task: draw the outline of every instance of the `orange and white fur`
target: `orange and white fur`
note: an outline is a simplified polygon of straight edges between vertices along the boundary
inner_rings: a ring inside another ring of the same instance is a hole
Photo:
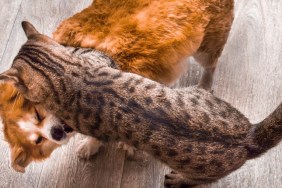
[[[50,114],[43,108],[27,100],[16,90],[15,86],[9,83],[0,83],[0,114],[4,128],[3,130],[6,141],[9,143],[11,151],[11,165],[16,171],[23,172],[25,171],[25,167],[32,161],[39,161],[49,157],[53,150],[62,144],[67,143],[69,139],[74,133],[73,131],[56,117]],[[54,135],[58,134],[58,130],[63,130],[60,133],[61,139],[55,139]]]
[[[207,89],[211,88],[213,75],[220,55],[227,40],[233,18],[233,0],[135,0],[95,0],[88,8],[61,23],[57,30],[53,34],[53,39],[64,45],[77,47],[94,48],[107,54],[114,60],[121,70],[135,73],[167,85],[172,85],[186,69],[185,59],[191,55],[203,66],[204,71],[198,86]],[[5,137],[11,148],[12,168],[23,173],[24,169],[30,162],[47,158],[55,148],[66,142],[75,133],[63,130],[66,125],[57,118],[52,116],[39,106],[28,101],[19,94],[12,85],[0,85],[1,92],[0,97],[0,113],[3,120]],[[88,138],[81,141],[77,149],[78,157],[88,158],[97,152],[102,143],[92,138]],[[51,134],[52,127],[59,127],[64,137],[59,141],[53,138]],[[132,154],[132,147],[127,151]]]

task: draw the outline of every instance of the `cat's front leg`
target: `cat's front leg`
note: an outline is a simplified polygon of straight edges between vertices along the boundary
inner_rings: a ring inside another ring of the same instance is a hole
[[[76,148],[76,152],[77,156],[81,159],[89,159],[99,151],[99,149],[103,144],[97,139],[93,137],[85,136],[87,137],[82,140],[81,140]]]

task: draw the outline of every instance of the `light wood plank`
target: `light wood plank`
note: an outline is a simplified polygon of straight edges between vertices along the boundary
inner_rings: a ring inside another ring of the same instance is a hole
[[[282,63],[281,59],[282,55],[282,1],[254,0],[236,0],[236,15],[231,33],[227,44],[220,61],[216,74],[214,86],[215,95],[229,102],[236,107],[249,118],[253,123],[257,123],[263,119],[276,108],[276,106],[282,102]],[[205,187],[218,187],[222,188],[229,187],[238,187],[274,188],[281,187],[282,183],[282,149],[282,144],[268,152],[260,158],[248,162],[242,168],[216,183],[211,186],[202,186]]]
[[[0,26],[0,34],[1,32],[0,39],[0,62],[5,51],[7,43],[10,37],[10,34],[20,7],[22,0],[12,0],[14,1],[6,0],[1,0],[0,3]],[[1,68],[1,63],[0,66]]]

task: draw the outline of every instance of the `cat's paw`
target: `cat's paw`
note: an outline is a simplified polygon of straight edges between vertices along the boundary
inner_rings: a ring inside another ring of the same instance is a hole
[[[173,170],[170,174],[166,174],[165,177],[165,179],[164,184],[166,188],[190,188],[196,185],[191,185],[187,184],[187,183],[181,174],[178,173],[174,171]]]
[[[78,158],[83,159],[89,159],[98,152],[102,144],[97,140],[93,138],[86,138],[82,140],[81,140],[76,148],[76,153],[78,157]]]

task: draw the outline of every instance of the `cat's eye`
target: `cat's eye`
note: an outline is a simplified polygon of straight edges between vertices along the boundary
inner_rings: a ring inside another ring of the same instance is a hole
[[[40,123],[43,119],[43,118],[39,113],[35,107],[36,120],[37,119]]]
[[[43,137],[41,136],[40,136],[36,139],[35,143],[38,144],[39,144],[43,141]]]

